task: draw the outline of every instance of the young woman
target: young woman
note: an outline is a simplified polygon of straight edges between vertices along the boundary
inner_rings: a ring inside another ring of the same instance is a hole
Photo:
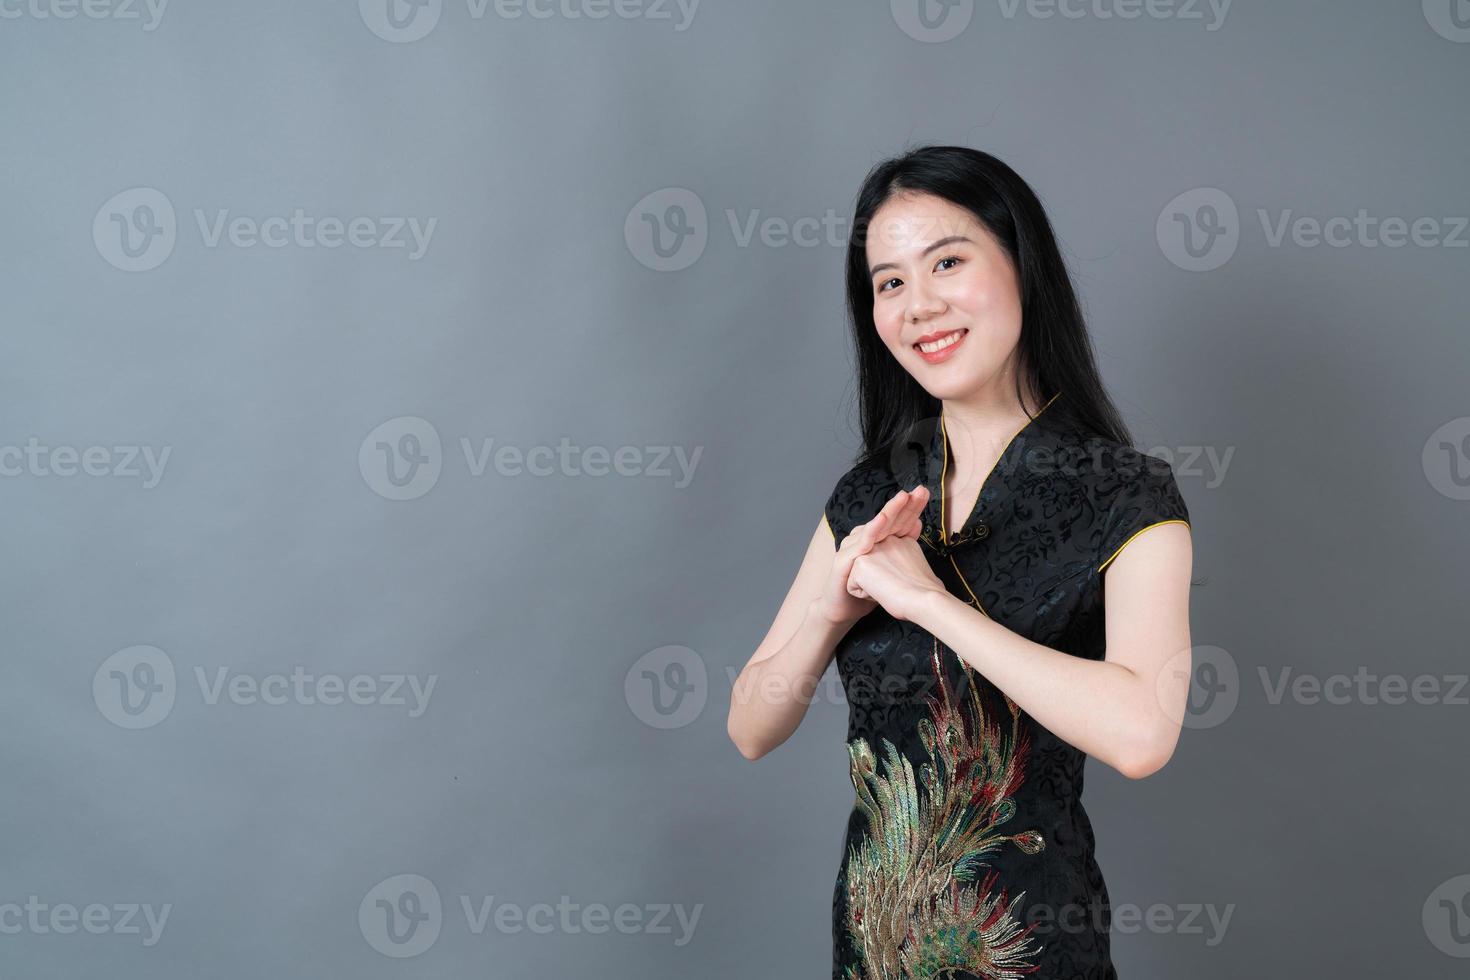
[[[863,448],[855,464],[838,479],[783,606],[734,685],[728,734],[745,757],[756,760],[786,740],[801,722],[820,677],[835,656],[849,705],[848,746],[855,792],[833,903],[833,980],[921,978],[1111,978],[1108,899],[1081,795],[1086,754],[1135,779],[1156,772],[1172,755],[1184,713],[1190,670],[1188,604],[1192,557],[1188,512],[1167,464],[1138,452],[1100,381],[1083,318],[1042,206],[1029,186],[999,159],[968,148],[930,145],[878,165],[860,189],[847,257],[847,291],[857,356]]]

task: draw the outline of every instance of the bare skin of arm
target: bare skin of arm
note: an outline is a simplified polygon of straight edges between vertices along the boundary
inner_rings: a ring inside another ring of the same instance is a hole
[[[1190,675],[1189,583],[1192,565],[1192,541],[1188,526],[1171,523],[1148,529],[1119,554],[1105,571],[1106,653],[1100,662],[1082,659],[1025,639],[945,590],[931,572],[922,554],[906,542],[884,541],[856,560],[849,584],[877,597],[890,614],[925,628],[1059,738],[1133,779],[1142,778],[1161,769],[1175,751],[1184,715]]]
[[[749,659],[734,683],[727,723],[728,735],[745,758],[755,761],[783,743],[799,726],[839,641],[857,621],[877,607],[875,599],[850,593],[847,583],[853,560],[890,536],[916,539],[922,528],[921,515],[927,495],[898,492],[872,520],[855,528],[838,547],[824,515],[809,543],[800,568],[765,638]]]

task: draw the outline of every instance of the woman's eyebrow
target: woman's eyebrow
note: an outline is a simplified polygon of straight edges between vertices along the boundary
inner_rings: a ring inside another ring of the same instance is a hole
[[[928,246],[920,253],[921,257],[926,256],[930,253],[946,245],[958,242],[964,242],[973,244],[968,237],[961,235],[952,235],[935,241]],[[894,263],[881,263],[869,268],[870,277],[880,271],[889,268],[898,268]]]

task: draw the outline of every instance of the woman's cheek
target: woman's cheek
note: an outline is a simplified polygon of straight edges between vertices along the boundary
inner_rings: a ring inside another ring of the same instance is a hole
[[[897,318],[885,313],[880,316],[875,314],[875,326],[880,337],[889,348],[896,351],[899,341],[899,336],[901,332],[901,323]]]

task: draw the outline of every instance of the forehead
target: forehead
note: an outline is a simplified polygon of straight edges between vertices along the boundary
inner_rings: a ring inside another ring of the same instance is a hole
[[[912,255],[918,255],[930,243],[953,236],[964,236],[982,246],[988,236],[984,227],[969,210],[932,194],[909,192],[893,196],[876,211],[869,225],[865,245],[869,265],[897,260]]]

